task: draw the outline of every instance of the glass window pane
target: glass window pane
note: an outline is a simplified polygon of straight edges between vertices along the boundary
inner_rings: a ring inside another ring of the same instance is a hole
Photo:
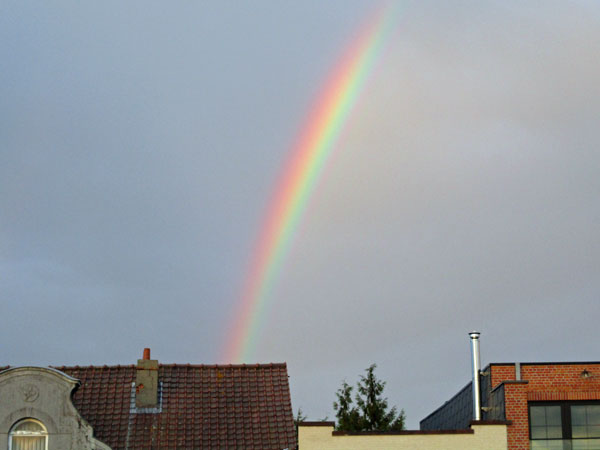
[[[587,410],[587,423],[589,424],[596,425],[600,425],[600,405],[588,405]]]
[[[545,407],[541,406],[532,406],[530,409],[530,416],[531,424],[537,426],[544,425],[546,424],[545,413]]]
[[[562,432],[562,426],[548,426],[547,429],[547,437],[550,439],[557,438],[559,439],[563,437]]]
[[[600,440],[596,439],[574,439],[572,442],[572,446],[573,450],[600,450]]]
[[[12,450],[45,450],[46,437],[36,437],[26,436],[28,437],[12,436]]]
[[[600,438],[600,405],[573,405],[571,408],[571,418],[573,434],[573,439],[582,438]]]
[[[45,450],[47,442],[46,430],[42,424],[32,419],[26,419],[16,424],[12,429],[11,428],[9,441],[12,450]]]
[[[586,410],[585,406],[571,406],[571,421],[573,425],[585,425],[586,423]]]
[[[24,420],[16,426],[15,426],[13,430],[16,431],[42,432],[44,431],[43,427],[38,423],[32,420]]]
[[[557,405],[553,405],[549,406],[530,406],[531,439],[559,439],[563,437],[562,424],[561,406]]]
[[[546,408],[546,423],[549,425],[561,425],[562,421],[561,416],[561,407],[559,406],[549,406],[547,407]]]
[[[566,450],[570,448],[568,441],[564,440],[536,440],[530,442],[530,450]]]

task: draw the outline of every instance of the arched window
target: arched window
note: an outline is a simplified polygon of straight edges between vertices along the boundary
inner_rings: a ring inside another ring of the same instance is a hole
[[[9,450],[47,450],[48,437],[47,430],[41,422],[33,419],[25,419],[16,423],[11,429],[9,436]]]

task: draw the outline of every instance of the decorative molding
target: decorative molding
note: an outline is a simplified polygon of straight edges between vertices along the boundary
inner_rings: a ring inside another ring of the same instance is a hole
[[[531,391],[527,393],[527,401],[563,401],[567,400],[571,401],[576,400],[600,400],[600,389],[595,391]]]
[[[21,385],[20,391],[22,395],[23,401],[28,402],[33,402],[37,400],[39,396],[39,390],[37,386],[31,383],[29,383],[22,386]]]

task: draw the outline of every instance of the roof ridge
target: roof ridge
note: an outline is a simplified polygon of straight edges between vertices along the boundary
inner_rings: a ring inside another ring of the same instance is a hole
[[[134,368],[137,366],[133,364],[127,365],[117,365],[84,365],[64,366],[66,365],[58,366],[47,366],[59,370],[68,369],[66,370],[85,369],[100,369],[123,368]]]
[[[179,363],[159,363],[159,366],[168,367],[191,367],[214,368],[242,368],[275,367],[287,367],[286,362],[278,363],[274,363],[265,363],[243,364],[201,364]]]
[[[270,367],[277,368],[287,368],[287,362],[275,363],[269,363],[241,364],[201,364],[179,363],[159,363],[159,367],[182,367],[205,368],[222,368],[220,369],[229,368],[266,368]],[[59,366],[47,366],[59,370],[66,369],[70,370],[79,369],[100,369],[123,368],[133,368],[138,367],[134,364],[124,365],[118,364],[120,365],[79,365],[69,366],[65,365]]]

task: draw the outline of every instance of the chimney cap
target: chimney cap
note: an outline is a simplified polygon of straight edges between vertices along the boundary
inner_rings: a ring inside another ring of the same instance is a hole
[[[477,339],[479,338],[481,333],[477,331],[473,331],[469,333],[470,338],[473,339]]]
[[[144,348],[143,353],[143,359],[146,360],[150,360],[150,355],[151,353],[150,348]]]

